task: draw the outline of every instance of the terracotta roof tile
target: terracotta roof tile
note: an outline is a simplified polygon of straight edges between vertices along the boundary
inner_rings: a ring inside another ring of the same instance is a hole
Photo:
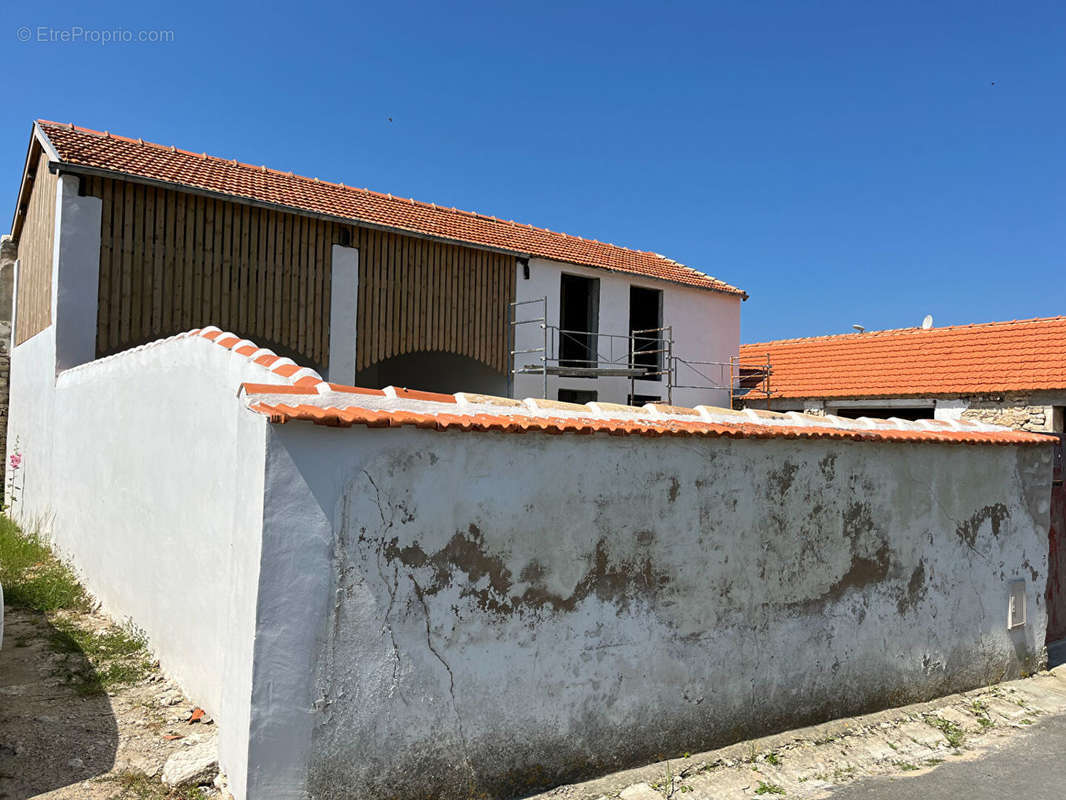
[[[1040,434],[1014,431],[970,420],[907,421],[818,417],[794,413],[738,411],[701,406],[693,409],[655,404],[633,407],[602,403],[566,404],[529,399],[519,402],[477,394],[444,395],[387,387],[383,390],[367,390],[328,384],[328,389],[305,390],[304,398],[297,397],[300,387],[284,387],[280,392],[272,385],[244,384],[241,391],[250,410],[267,416],[275,425],[299,420],[332,427],[365,426],[379,428],[412,426],[429,430],[520,433],[637,435],[644,436],[695,436],[745,438],[827,439],[859,441],[927,442],[970,444],[1050,444],[1055,440]]]
[[[973,420],[938,420],[858,419],[750,410],[740,411],[704,406],[688,408],[653,403],[638,407],[596,402],[583,405],[531,399],[521,401],[473,393],[443,394],[390,386],[380,390],[327,383],[317,373],[212,326],[149,343],[66,370],[65,375],[91,370],[99,364],[125,358],[150,348],[164,348],[176,339],[192,339],[227,350],[255,364],[265,380],[244,382],[238,392],[249,410],[267,416],[272,423],[307,421],[326,426],[391,428],[409,426],[439,431],[581,434],[750,438],[824,439],[860,441],[925,442],[1000,445],[1049,445],[1057,441],[1054,437],[1008,429]]]
[[[744,345],[740,349],[742,364],[759,364],[770,358],[772,396],[779,398],[859,398],[947,396],[1058,389],[1066,389],[1066,317],[1045,318],[925,329],[913,328],[775,341]]]
[[[571,434],[605,433],[619,435],[666,436],[693,436],[743,438],[833,439],[858,441],[926,442],[992,445],[1051,444],[1053,440],[1044,435],[1007,431],[955,430],[934,431],[895,428],[879,430],[846,429],[819,427],[761,425],[750,423],[715,423],[674,420],[632,420],[621,418],[585,418],[527,417],[502,413],[462,416],[440,412],[392,410],[381,411],[355,406],[342,407],[254,401],[255,395],[250,395],[253,399],[248,408],[269,417],[272,423],[280,424],[292,421],[307,421],[332,427],[398,427],[411,426],[441,431],[453,430],[491,432]]]
[[[37,124],[65,164],[83,166],[284,207],[458,242],[577,264],[636,274],[747,298],[740,289],[656,253],[635,250],[487,216],[352,187],[201,154],[75,126],[41,120]]]

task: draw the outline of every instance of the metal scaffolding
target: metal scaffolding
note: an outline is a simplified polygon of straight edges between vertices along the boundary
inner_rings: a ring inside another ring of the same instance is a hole
[[[662,382],[668,404],[672,404],[674,389],[728,390],[731,406],[744,396],[758,394],[769,398],[769,355],[765,364],[741,366],[738,356],[727,362],[691,361],[675,355],[672,326],[632,331],[627,334],[620,334],[567,330],[548,322],[547,297],[511,302],[509,313],[511,369],[509,376],[509,393],[513,396],[517,375],[541,375],[543,399],[548,396],[548,376],[601,378],[620,377],[629,379],[631,400],[636,394],[636,380],[658,380]],[[517,348],[518,330],[527,325],[537,326],[541,332],[535,347]],[[519,320],[520,309],[527,306],[539,306],[539,316]]]

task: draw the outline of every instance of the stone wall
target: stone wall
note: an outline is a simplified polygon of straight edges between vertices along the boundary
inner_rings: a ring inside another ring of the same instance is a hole
[[[1051,432],[1056,430],[1056,425],[1061,433],[1061,419],[1056,423],[1054,409],[1066,405],[1066,392],[1036,392],[989,396],[982,396],[963,398],[968,405],[960,416],[965,419],[971,419],[1021,430],[1040,432]]]

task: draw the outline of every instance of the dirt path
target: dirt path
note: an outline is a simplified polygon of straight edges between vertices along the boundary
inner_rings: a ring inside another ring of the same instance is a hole
[[[7,607],[3,647],[0,651],[0,800],[43,798],[51,800],[193,800],[229,797],[213,786],[170,792],[157,780],[166,759],[180,748],[216,737],[215,725],[187,722],[194,705],[155,668],[132,684],[106,692],[88,659],[43,613]],[[112,622],[98,614],[78,614],[77,624],[102,631]]]

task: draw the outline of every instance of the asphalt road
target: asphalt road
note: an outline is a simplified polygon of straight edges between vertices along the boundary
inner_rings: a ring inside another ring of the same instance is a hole
[[[1008,800],[1013,797],[1028,800],[1064,800],[1066,796],[1066,716],[1053,716],[1035,725],[1022,736],[1014,737],[1001,749],[990,752],[974,760],[942,764],[929,772],[912,777],[878,778],[857,782],[832,792],[832,800],[938,800],[942,798],[973,800]]]

